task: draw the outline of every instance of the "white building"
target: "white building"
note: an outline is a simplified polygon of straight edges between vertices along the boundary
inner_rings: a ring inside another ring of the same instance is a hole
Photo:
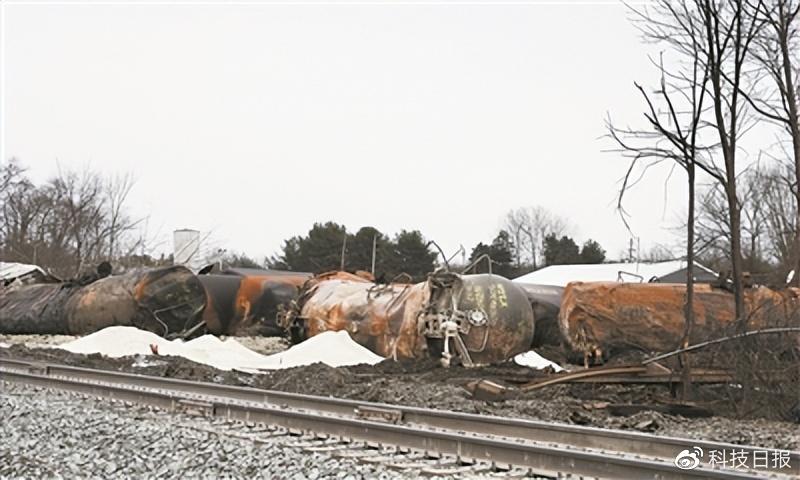
[[[616,263],[594,264],[556,265],[546,267],[514,279],[515,282],[544,285],[565,286],[572,281],[593,282],[619,282],[642,283],[652,282],[669,283],[685,283],[687,262],[679,260],[654,263]],[[712,282],[718,278],[718,274],[704,266],[694,263],[694,281],[701,283]]]

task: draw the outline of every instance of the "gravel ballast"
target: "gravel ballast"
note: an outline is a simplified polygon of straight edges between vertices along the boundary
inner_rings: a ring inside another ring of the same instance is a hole
[[[349,459],[336,458],[321,453],[304,451],[281,443],[291,441],[293,437],[279,437],[266,444],[224,433],[230,424],[203,418],[86,398],[75,394],[48,390],[14,383],[0,382],[0,423],[3,427],[0,443],[0,478],[281,478],[302,479],[328,478],[351,479],[369,478],[384,479],[407,478],[408,472],[390,470],[380,465],[359,463]]]
[[[498,402],[491,402],[474,399],[462,388],[466,382],[482,378],[517,377],[523,382],[541,374],[519,366],[503,365],[471,369],[457,367],[446,369],[438,367],[435,361],[419,361],[412,364],[402,364],[386,361],[374,366],[366,365],[336,368],[320,364],[256,374],[218,370],[180,358],[160,356],[110,358],[97,355],[78,355],[56,349],[33,349],[18,345],[0,349],[0,357],[26,358],[41,361],[167,377],[318,395],[490,415],[541,420],[589,426],[640,431],[661,435],[792,450],[800,450],[800,429],[797,422],[760,418],[737,418],[723,414],[724,410],[710,404],[719,415],[708,418],[690,418],[651,411],[643,411],[631,416],[614,416],[602,404],[657,404],[673,400],[667,387],[637,385],[617,385],[563,384],[532,391],[520,397]],[[716,398],[724,398],[725,392],[716,392]],[[709,386],[706,391],[714,393]]]

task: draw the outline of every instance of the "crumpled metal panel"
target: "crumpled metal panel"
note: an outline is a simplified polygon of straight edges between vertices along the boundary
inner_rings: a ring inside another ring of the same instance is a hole
[[[565,288],[559,318],[559,325],[565,338],[576,351],[597,356],[629,350],[639,350],[649,352],[665,352],[678,348],[684,332],[686,286],[682,284],[587,283],[573,282]],[[733,295],[727,291],[701,284],[695,286],[694,315],[695,321],[689,343],[696,343],[733,333],[735,310]],[[800,314],[800,289],[778,291],[760,287],[745,291],[745,302],[748,313],[747,329],[751,330],[776,325],[796,325]]]
[[[36,283],[57,283],[61,281],[38,266],[12,262],[0,262],[0,288],[10,285],[18,286]]]
[[[355,341],[382,356],[399,360],[442,356],[445,350],[458,355],[464,364],[485,364],[503,361],[529,348],[534,330],[533,312],[525,294],[509,280],[496,275],[459,275],[448,272],[433,273],[424,283],[380,285],[343,271],[314,278],[306,284],[294,309],[285,316],[283,326],[293,331],[296,341],[327,331],[347,330]],[[458,339],[445,335],[447,327],[457,329]],[[457,342],[463,343],[464,351],[458,351]]]
[[[72,283],[25,286],[0,293],[0,333],[87,334],[109,326],[134,326],[163,335],[178,333],[189,328],[198,322],[205,305],[205,291],[196,276],[189,270],[181,266],[136,271],[104,278],[84,286]]]

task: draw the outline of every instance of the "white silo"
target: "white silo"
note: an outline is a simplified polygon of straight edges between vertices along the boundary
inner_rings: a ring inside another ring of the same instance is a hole
[[[173,235],[174,247],[174,264],[179,265],[184,265],[191,268],[198,263],[202,263],[200,256],[200,232],[192,229],[179,229],[174,231]]]

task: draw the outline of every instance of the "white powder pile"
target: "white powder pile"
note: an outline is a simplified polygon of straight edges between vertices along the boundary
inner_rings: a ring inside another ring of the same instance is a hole
[[[551,366],[555,372],[563,371],[564,369],[557,364],[541,356],[531,349],[530,351],[520,354],[514,357],[514,360],[518,365],[525,366],[536,369],[543,369]]]
[[[117,327],[107,328],[57,347],[75,353],[87,354],[98,353],[111,357],[119,357],[133,355],[153,355],[151,345],[156,346],[158,354],[178,356],[223,370],[255,371],[288,368],[321,362],[333,367],[352,365],[363,363],[376,364],[384,359],[353,341],[346,332],[327,332],[313,337],[283,352],[266,356],[248,349],[231,338],[222,341],[213,335],[207,335],[185,342],[179,340],[169,341],[155,334],[132,327]]]
[[[329,331],[312,337],[307,340],[296,345],[285,351],[269,356],[270,359],[276,360],[279,365],[273,368],[287,368],[295,366],[307,365],[312,363],[321,362],[333,367],[352,365],[363,363],[373,365],[385,359],[352,340],[347,332],[343,331],[334,332]]]

